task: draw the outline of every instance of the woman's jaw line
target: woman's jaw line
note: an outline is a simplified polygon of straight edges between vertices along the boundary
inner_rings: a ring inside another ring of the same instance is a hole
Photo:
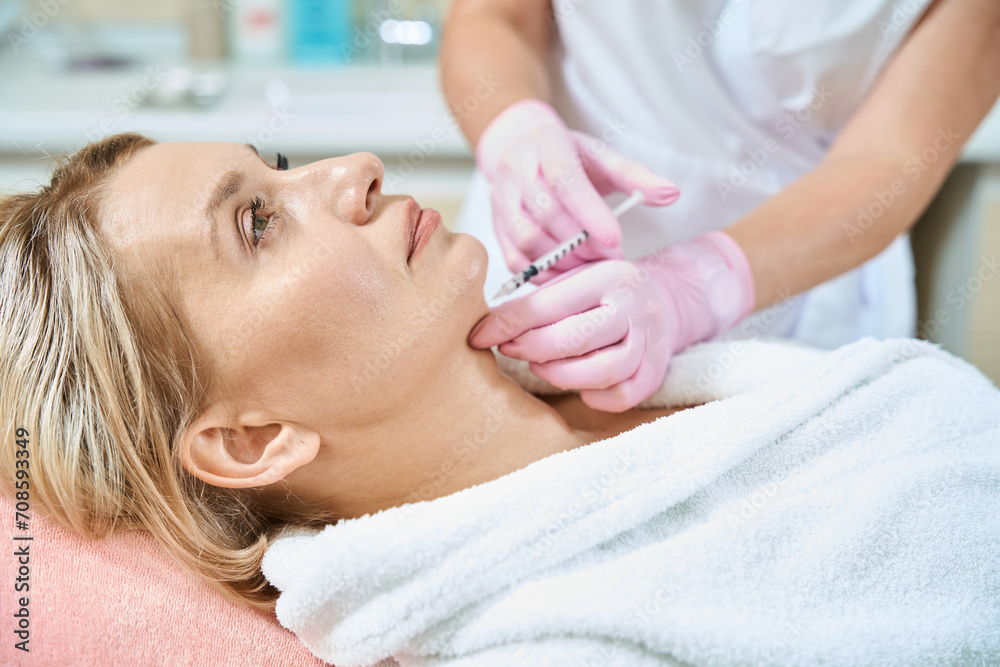
[[[525,390],[501,371],[493,351],[467,347],[449,361],[437,378],[405,411],[398,413],[378,440],[392,445],[377,452],[360,444],[372,437],[358,432],[357,444],[348,459],[337,457],[336,446],[317,462],[312,474],[327,472],[326,480],[313,489],[339,489],[335,496],[325,495],[333,513],[347,520],[408,503],[436,499],[485,482],[491,481],[553,454],[594,442],[596,434],[571,427],[554,408]]]

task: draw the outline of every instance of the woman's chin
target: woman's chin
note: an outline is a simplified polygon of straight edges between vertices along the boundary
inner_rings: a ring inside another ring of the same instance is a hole
[[[472,235],[465,233],[452,233],[450,254],[456,254],[456,260],[461,268],[461,273],[458,280],[467,286],[470,291],[474,292],[477,305],[481,304],[486,311],[488,311],[484,291],[484,287],[487,275],[488,253],[482,242]]]
[[[484,245],[475,237],[466,233],[454,233],[451,237],[449,267],[446,271],[452,294],[461,293],[456,314],[461,318],[461,328],[464,332],[466,339],[474,326],[484,317],[490,313],[484,290],[487,274],[488,254]]]

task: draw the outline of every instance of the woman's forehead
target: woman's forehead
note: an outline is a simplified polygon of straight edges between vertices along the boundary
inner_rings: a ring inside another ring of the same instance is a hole
[[[112,246],[120,249],[161,239],[166,232],[175,236],[202,226],[203,211],[216,182],[226,171],[255,159],[252,152],[241,144],[174,142],[149,146],[138,153],[110,178],[103,199],[101,220],[102,230]]]

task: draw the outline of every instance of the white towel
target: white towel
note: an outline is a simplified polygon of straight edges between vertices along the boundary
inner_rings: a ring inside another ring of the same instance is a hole
[[[409,504],[326,527],[321,531],[301,529],[273,544],[263,560],[263,573],[281,591],[276,615],[315,655],[340,667],[365,666],[394,655],[400,665],[581,665],[993,665],[1000,661],[1000,391],[970,365],[925,342],[864,339],[828,353],[760,341],[699,344],[676,358],[658,396],[664,404],[689,404],[694,396],[712,402],[650,422],[613,438],[547,457],[505,476],[432,501]]]

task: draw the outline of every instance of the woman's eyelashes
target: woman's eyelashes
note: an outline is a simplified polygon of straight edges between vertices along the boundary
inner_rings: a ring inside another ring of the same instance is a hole
[[[240,215],[240,224],[245,230],[247,226],[244,222],[244,218],[250,217],[250,243],[256,248],[270,232],[276,215],[275,213],[264,213],[268,205],[259,197],[255,197],[248,202]],[[284,171],[288,169],[288,159],[279,152],[272,168],[278,171]],[[256,236],[259,231],[261,236]]]
[[[274,214],[265,215],[264,210],[266,205],[262,198],[258,197],[254,197],[247,205],[246,213],[248,213],[250,218],[249,228],[250,230],[250,239],[253,246],[257,247],[260,243],[269,233],[272,227],[272,223],[274,218]]]
[[[250,219],[249,227],[250,229],[250,239],[253,246],[257,247],[264,238],[270,232],[275,214],[265,215],[263,211],[266,209],[266,204],[262,198],[258,196],[253,198],[246,206]],[[276,163],[273,168],[279,171],[287,170],[288,166],[288,159],[280,153],[277,152]]]

